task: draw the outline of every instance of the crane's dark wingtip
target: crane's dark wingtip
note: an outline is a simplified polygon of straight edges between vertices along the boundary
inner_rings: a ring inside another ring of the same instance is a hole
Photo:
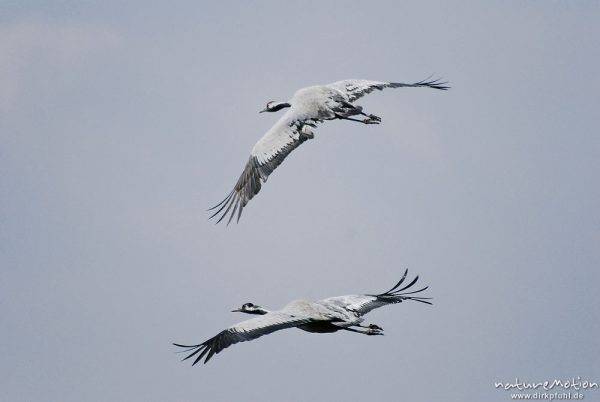
[[[427,87],[440,90],[447,90],[451,88],[452,87],[445,85],[449,83],[448,81],[442,81],[442,79],[431,79],[432,76],[433,78],[433,74],[429,76],[429,77],[414,84],[412,85],[417,86]]]
[[[426,301],[432,298],[416,296],[410,296],[415,294],[420,293],[428,289],[428,285],[420,289],[411,291],[405,291],[415,285],[419,279],[418,275],[406,285],[402,287],[400,287],[404,282],[407,277],[408,273],[408,269],[406,269],[402,277],[398,283],[391,289],[386,292],[375,295],[379,298],[390,299],[394,302],[399,302],[403,300],[412,300],[417,301],[428,304],[432,304],[433,303]]]
[[[183,361],[187,360],[193,357],[196,357],[191,366],[193,366],[203,359],[205,355],[209,354],[210,357],[207,358],[204,363],[206,363],[214,353],[213,349],[214,345],[211,343],[212,339],[208,341],[201,344],[195,345],[185,345],[173,343],[173,345],[184,349],[178,352],[181,353],[185,353],[192,352],[181,360]]]
[[[381,293],[381,295],[389,294],[391,293],[403,283],[406,278],[408,274],[408,268],[407,268],[399,281],[396,285],[389,290],[385,292]]]
[[[229,215],[229,218],[226,225],[228,226],[238,211],[237,220],[238,223],[241,216],[243,206],[244,206],[238,193],[234,188],[228,195],[225,199],[218,204],[207,210],[211,211],[218,208],[208,219],[210,220],[218,215],[220,215],[218,219],[214,224],[218,224],[222,221]],[[233,211],[229,212],[233,206]]]
[[[186,350],[181,350],[175,352],[177,353],[184,353],[192,350],[196,348],[201,345],[185,345],[174,343],[173,344],[173,345],[184,349]]]
[[[207,210],[207,211],[211,211],[221,206],[228,201],[234,192],[236,190],[232,190],[223,200],[214,206],[208,209]],[[219,210],[222,209],[221,207]]]

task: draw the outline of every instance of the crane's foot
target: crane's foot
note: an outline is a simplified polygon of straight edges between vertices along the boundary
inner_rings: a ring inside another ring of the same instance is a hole
[[[378,330],[380,331],[384,331],[382,330],[384,329],[379,326],[375,324],[369,324],[368,327],[370,329]]]
[[[368,335],[384,335],[380,330],[374,329],[370,329],[365,332]]]
[[[369,118],[362,120],[362,123],[367,124],[380,124],[380,120],[374,120],[370,118]]]

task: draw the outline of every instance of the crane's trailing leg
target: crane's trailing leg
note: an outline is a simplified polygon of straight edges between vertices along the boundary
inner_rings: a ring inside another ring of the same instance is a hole
[[[367,115],[369,116],[368,118],[363,120],[362,122],[366,124],[380,124],[381,120],[381,118],[377,116],[373,115]]]
[[[361,115],[365,116],[369,119],[374,121],[381,122],[381,118],[377,116],[372,114],[368,114],[361,112]]]
[[[379,118],[375,119],[369,118],[361,120],[348,117],[342,115],[336,114],[336,118],[346,120],[358,122],[366,124],[379,124],[381,119]],[[376,117],[378,116],[373,116]]]
[[[371,114],[369,114],[369,117],[372,119],[379,121],[381,121],[381,118],[375,115]]]
[[[337,118],[353,121],[361,122],[365,124],[378,124],[381,122],[381,118],[375,115],[369,114],[364,113],[362,106],[352,104],[348,102],[342,101],[341,104],[342,106],[339,111],[335,114]],[[361,114],[367,118],[362,120],[350,118],[349,116],[353,116]]]
[[[365,331],[360,330],[352,328],[347,327],[342,329],[352,332],[354,332],[359,333],[367,335],[384,335],[380,330],[372,328],[370,328]]]
[[[375,324],[370,324],[366,326],[364,325],[358,324],[356,325],[362,328],[366,328],[381,331],[383,331],[383,328]]]

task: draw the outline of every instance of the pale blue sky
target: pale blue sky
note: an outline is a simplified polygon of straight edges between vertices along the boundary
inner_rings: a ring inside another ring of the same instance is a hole
[[[0,7],[0,314],[2,322],[0,401],[363,401],[369,399],[413,401],[510,401],[508,393],[493,388],[493,383],[520,377],[534,381],[579,376],[600,382],[599,266],[600,262],[600,143],[597,119],[600,96],[600,3],[591,1],[431,2],[171,2],[5,2]],[[279,168],[245,210],[239,225],[214,226],[205,211],[231,191],[254,143],[278,118],[258,112],[268,100],[286,100],[300,87],[351,78],[412,82],[434,74],[451,81],[452,90],[398,89],[370,95],[358,103],[384,119],[378,127],[339,121],[326,123]],[[198,343],[246,317],[228,311],[250,301],[275,309],[296,298],[314,299],[350,293],[383,291],[391,287],[406,267],[429,286],[434,306],[407,303],[374,311],[366,319],[385,327],[386,337],[368,337],[350,333],[315,335],[292,329],[229,348],[204,367],[181,363],[171,342]],[[598,390],[586,392],[586,399],[598,398]]]

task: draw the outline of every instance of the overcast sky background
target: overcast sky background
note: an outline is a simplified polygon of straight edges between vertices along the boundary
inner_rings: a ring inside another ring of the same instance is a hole
[[[0,6],[0,338],[1,401],[470,401],[509,401],[509,392],[494,389],[493,382],[579,377],[600,382],[600,273],[600,143],[598,125],[600,98],[600,3],[594,1],[402,2],[135,2],[3,1]],[[406,88],[375,93],[357,102],[384,120],[381,125],[367,126],[341,121],[327,122],[279,167],[245,210],[239,225],[214,226],[205,211],[228,194],[241,172],[253,145],[279,116],[257,113],[268,100],[286,101],[300,87],[351,78],[414,82],[432,74],[451,81],[451,91]],[[428,286],[435,305],[409,303],[375,310],[365,320],[383,326],[386,337],[369,337],[351,333],[313,334],[291,329],[227,349],[205,365],[182,364],[171,342],[199,343],[246,317],[228,312],[249,300],[275,310],[295,298],[317,299],[341,294],[384,291],[396,282],[406,267]],[[585,399],[599,398],[600,390],[591,390]]]

